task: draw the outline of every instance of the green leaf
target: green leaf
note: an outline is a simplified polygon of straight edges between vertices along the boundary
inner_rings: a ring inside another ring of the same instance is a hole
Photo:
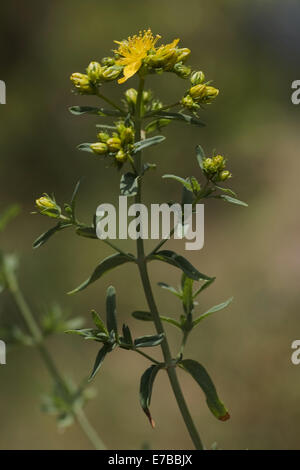
[[[92,153],[95,155],[96,155],[93,151],[90,146],[92,144],[90,143],[82,143],[80,144],[76,147],[78,150],[87,152]]]
[[[138,192],[138,179],[140,178],[133,173],[129,172],[125,174],[124,173],[121,177],[120,184],[120,194],[124,196],[130,197],[135,196]]]
[[[88,380],[89,381],[91,381],[95,376],[99,370],[107,354],[107,353],[111,351],[111,349],[109,346],[105,345],[99,350],[93,368],[92,372]]]
[[[103,116],[121,116],[120,112],[113,110],[108,110],[101,107],[81,106],[71,106],[73,107],[69,107],[69,111],[74,115],[91,114]]]
[[[141,378],[140,385],[140,389],[139,393],[140,403],[142,408],[149,420],[152,427],[155,428],[155,423],[151,416],[149,409],[150,404],[151,400],[153,384],[156,376],[158,372],[161,369],[162,365],[152,365],[145,371]]]
[[[76,234],[84,237],[94,239],[98,239],[95,227],[78,227],[76,230]]]
[[[164,335],[162,332],[161,334],[151,335],[147,335],[137,338],[134,340],[134,344],[136,348],[143,347],[153,347],[158,345],[161,344],[164,339]]]
[[[243,206],[246,207],[248,207],[248,204],[235,198],[228,195],[222,194],[223,195],[218,195],[213,197],[223,199],[230,203]]]
[[[159,260],[167,263],[180,269],[190,278],[194,280],[211,280],[212,278],[198,271],[190,262],[180,255],[172,251],[168,250],[163,250],[149,256],[147,260]]]
[[[111,255],[101,261],[94,271],[90,277],[79,286],[67,294],[73,294],[78,292],[84,289],[94,282],[102,277],[106,273],[111,270],[128,262],[132,262],[135,260],[129,255],[121,254],[118,253]]]
[[[196,148],[196,155],[199,166],[200,166],[201,170],[203,170],[203,161],[205,157],[205,154],[203,148],[199,145],[197,145]]]
[[[129,327],[127,325],[123,324],[122,329],[123,334],[123,338],[124,342],[128,345],[133,346],[134,343],[133,342],[132,336]]]
[[[165,137],[163,136],[155,136],[153,137],[144,139],[135,143],[133,147],[133,153],[136,153],[146,148],[147,147],[158,144],[165,140]]]
[[[109,333],[114,332],[117,337],[118,333],[117,329],[116,310],[116,292],[114,287],[113,286],[109,286],[107,290],[106,298],[106,302],[107,324],[107,329]]]
[[[19,205],[15,204],[7,208],[4,212],[0,214],[0,232],[2,232],[10,221],[14,218],[20,213],[20,209]]]
[[[196,361],[191,359],[188,359],[181,361],[181,364],[186,371],[189,372],[202,389],[206,397],[207,404],[210,410],[219,420],[224,421],[228,420],[230,416],[227,410],[224,405],[220,400],[217,394],[216,389],[209,375],[204,367]]]
[[[168,291],[176,296],[181,299],[182,299],[182,294],[179,292],[173,287],[163,282],[158,282],[158,286],[159,286],[163,289]]]
[[[167,119],[188,122],[186,123],[196,125],[204,128],[205,124],[197,118],[193,116],[188,115],[181,113],[174,113],[166,111],[157,111],[155,115],[160,116],[165,118]]]
[[[214,277],[212,277],[212,278],[204,283],[198,290],[194,292],[193,297],[194,299],[204,290],[208,287],[214,282],[216,278]]]
[[[102,342],[107,340],[107,334],[101,333],[96,329],[92,328],[87,328],[85,329],[69,329],[65,331],[65,333],[70,334],[75,334],[83,337],[86,339],[90,339]]]
[[[147,134],[154,132],[159,131],[164,127],[171,123],[172,120],[171,119],[159,118],[149,123],[145,128],[146,135]]]
[[[182,276],[182,283],[181,281],[182,287],[182,298],[184,310],[187,315],[191,313],[193,309],[194,305],[193,298],[193,279],[190,278],[184,274]]]
[[[60,221],[58,224],[39,236],[34,242],[33,244],[33,248],[38,248],[48,241],[55,233],[65,228],[71,227],[73,225],[71,224],[62,224]]]
[[[167,174],[162,176],[163,179],[167,179],[165,178],[176,180],[176,181],[181,183],[187,190],[192,191],[192,186],[188,179],[185,179],[181,177],[175,175],[169,174]]]
[[[108,335],[108,331],[104,323],[101,318],[95,310],[91,310],[93,311],[91,312],[94,323],[98,329],[104,333],[104,334]]]
[[[156,169],[156,166],[158,166],[154,163],[145,163],[144,165],[143,163],[142,174],[143,175],[144,175],[146,171]]]
[[[229,188],[226,188],[219,186],[216,185],[215,187],[220,190],[226,194],[228,194],[228,195],[233,197],[236,198],[236,196],[237,196],[235,192]]]
[[[233,298],[233,296],[226,301],[211,308],[207,311],[201,315],[196,319],[193,321],[193,325],[196,326],[200,321],[214,313],[219,311],[225,308],[232,302]]]
[[[132,316],[136,319],[143,321],[151,321],[153,322],[154,320],[152,315],[151,312],[143,311],[134,311],[132,314]],[[172,318],[164,316],[160,316],[160,318],[161,320],[179,328],[180,330],[181,328],[181,324]]]

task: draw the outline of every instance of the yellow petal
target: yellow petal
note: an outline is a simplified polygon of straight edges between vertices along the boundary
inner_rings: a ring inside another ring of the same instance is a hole
[[[141,60],[136,60],[138,61],[133,62],[125,67],[123,71],[124,77],[118,80],[118,83],[121,84],[131,77],[138,71],[141,66],[142,62]]]

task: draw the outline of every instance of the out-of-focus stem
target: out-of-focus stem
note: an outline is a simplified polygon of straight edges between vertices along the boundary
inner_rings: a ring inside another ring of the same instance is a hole
[[[14,273],[13,269],[8,266],[4,259],[4,265],[5,277],[9,291],[10,291],[28,328],[43,360],[52,378],[59,388],[62,394],[68,399],[69,394],[68,387],[64,378],[60,373],[50,353],[44,343],[44,338],[38,324],[35,319],[20,289],[17,278]],[[77,422],[93,446],[98,450],[104,450],[106,447],[97,433],[90,423],[82,409],[78,409],[74,410],[71,410]]]

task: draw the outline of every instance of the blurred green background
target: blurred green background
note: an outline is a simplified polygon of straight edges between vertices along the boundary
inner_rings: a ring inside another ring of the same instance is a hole
[[[69,77],[72,72],[83,71],[89,62],[108,55],[115,39],[121,39],[149,26],[167,42],[180,36],[182,46],[192,48],[190,63],[195,69],[202,69],[221,91],[217,101],[200,114],[208,127],[200,129],[175,123],[166,130],[166,143],[147,152],[150,160],[158,163],[158,169],[148,174],[146,198],[149,203],[179,198],[179,184],[160,180],[163,174],[173,172],[182,176],[198,173],[193,147],[200,142],[208,154],[215,148],[229,159],[229,166],[234,176],[231,182],[241,199],[249,202],[248,209],[215,201],[205,205],[205,248],[198,252],[185,252],[181,241],[170,241],[167,246],[182,253],[202,271],[218,279],[202,296],[199,313],[233,295],[235,301],[228,309],[209,318],[193,333],[185,355],[204,364],[212,375],[222,399],[230,410],[231,420],[224,423],[216,421],[207,408],[202,393],[191,378],[179,373],[185,394],[206,447],[217,441],[222,449],[299,449],[299,404],[300,368],[291,364],[291,342],[300,336],[299,307],[299,190],[300,158],[299,108],[291,104],[291,82],[299,77],[300,1],[260,1],[208,0],[133,2],[113,2],[66,0],[49,2],[12,0],[3,4],[0,38],[1,77],[7,84],[7,104],[0,106],[1,190],[1,211],[11,203],[20,202],[23,211],[1,236],[1,249],[19,253],[21,261],[19,278],[27,299],[37,316],[55,301],[74,315],[84,315],[90,327],[89,311],[93,308],[103,313],[106,288],[112,283],[117,288],[119,318],[131,326],[136,335],[153,331],[151,325],[140,323],[130,317],[132,310],[147,308],[135,267],[122,267],[76,296],[66,296],[66,292],[84,280],[102,257],[112,252],[101,242],[80,238],[69,231],[57,235],[39,250],[32,251],[32,241],[52,224],[46,217],[30,215],[35,198],[46,192],[54,192],[58,202],[68,201],[78,177],[84,176],[79,198],[80,217],[89,223],[98,203],[115,201],[120,177],[113,168],[107,169],[101,161],[75,149],[76,145],[94,138],[96,118],[71,116],[67,109],[70,105],[95,103],[95,98],[72,96]],[[99,395],[87,405],[86,412],[110,449],[141,448],[146,441],[153,448],[192,448],[165,374],[159,375],[153,391],[152,414],[157,423],[155,431],[151,429],[138,403],[139,379],[147,363],[129,352],[116,351],[106,361],[94,383]],[[40,394],[50,391],[51,381],[35,349],[21,347],[8,353],[7,365],[0,368],[0,449],[89,449],[90,445],[77,426],[58,433],[54,419],[40,412]],[[72,336],[60,335],[47,342],[62,371],[78,382],[89,372],[97,350],[97,345]],[[174,75],[149,77],[148,86],[167,102],[173,102],[186,90],[186,83]],[[149,267],[153,283],[164,281],[176,286],[180,279],[178,270],[155,263]],[[11,297],[4,293],[1,297],[0,324],[22,324]],[[180,314],[180,303],[155,286],[155,294],[161,311],[175,317]],[[126,88],[136,85],[136,78],[122,86],[108,84],[107,89],[116,100]],[[168,331],[174,353],[180,336],[170,327]],[[133,249],[131,241],[122,243],[126,249]]]

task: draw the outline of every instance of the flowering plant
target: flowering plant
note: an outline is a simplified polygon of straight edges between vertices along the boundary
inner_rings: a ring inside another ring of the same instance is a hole
[[[152,334],[133,339],[131,328],[126,324],[119,328],[116,311],[116,292],[113,286],[108,287],[106,301],[106,323],[94,309],[92,313],[93,327],[85,329],[69,329],[68,332],[96,342],[100,347],[90,375],[91,381],[98,373],[104,360],[116,348],[133,351],[145,357],[150,363],[140,380],[140,405],[154,428],[154,422],[149,409],[153,385],[156,375],[161,371],[166,371],[185,424],[196,449],[203,449],[203,445],[186,403],[177,377],[176,368],[182,368],[195,379],[205,394],[207,405],[214,416],[222,422],[229,419],[228,410],[219,398],[214,383],[205,368],[195,360],[184,357],[184,347],[192,330],[210,315],[226,307],[232,298],[195,317],[196,299],[204,290],[212,284],[215,278],[202,273],[186,259],[173,251],[161,249],[167,240],[163,238],[150,253],[146,254],[143,237],[138,233],[136,239],[137,251],[136,255],[125,252],[106,237],[98,236],[97,227],[99,216],[95,214],[93,225],[86,225],[77,219],[76,202],[79,186],[79,182],[69,203],[64,204],[64,211],[56,202],[54,196],[44,195],[35,201],[38,213],[57,219],[57,224],[34,241],[34,247],[40,247],[55,233],[67,228],[75,228],[77,235],[95,239],[99,238],[116,252],[100,262],[89,278],[70,293],[79,292],[98,280],[110,270],[127,263],[134,263],[138,268],[149,310],[145,311],[136,310],[132,315],[135,319],[153,323],[156,331]],[[85,73],[72,73],[71,78],[75,92],[81,95],[94,95],[106,103],[109,107],[75,106],[70,108],[71,113],[78,115],[91,114],[111,118],[114,122],[107,124],[97,123],[97,141],[79,144],[78,149],[90,153],[116,167],[121,172],[120,194],[128,198],[134,198],[137,205],[142,203],[142,187],[147,183],[147,173],[156,164],[144,162],[142,156],[143,149],[162,142],[166,137],[156,134],[175,121],[200,127],[204,126],[199,117],[200,109],[214,102],[220,91],[206,81],[203,71],[194,70],[186,64],[191,52],[188,48],[178,48],[179,38],[166,45],[157,45],[161,36],[154,36],[150,29],[125,40],[116,41],[118,47],[110,57],[105,57],[99,62],[94,61],[89,64]],[[206,156],[200,144],[196,151],[200,180],[193,176],[163,175],[178,181],[182,186],[181,204],[191,203],[194,209],[198,202],[211,198],[218,198],[234,204],[245,205],[230,188],[221,185],[232,176],[226,165],[226,159],[220,154]],[[165,283],[158,283],[161,287],[177,297],[182,305],[183,312],[179,319],[160,315],[148,273],[148,263],[157,260],[177,268],[181,271],[181,284],[179,290]],[[145,81],[149,74],[172,73],[189,82],[186,91],[172,105],[165,104],[145,88]],[[121,85],[137,74],[139,82],[138,89],[130,88],[126,90],[120,104],[115,103],[102,92],[107,81],[114,81]],[[182,341],[177,355],[171,353],[164,325],[168,323],[182,332]],[[145,348],[161,346],[162,360],[158,361],[145,352]]]

